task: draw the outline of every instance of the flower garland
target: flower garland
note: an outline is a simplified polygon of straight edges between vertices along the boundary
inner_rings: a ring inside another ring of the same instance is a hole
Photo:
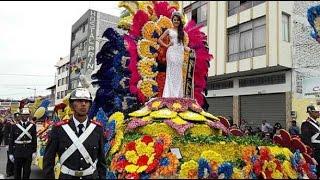
[[[153,42],[157,42],[157,41],[161,34],[162,34],[160,29],[155,22],[149,21],[143,26],[142,31],[143,38]]]
[[[138,84],[139,90],[140,88],[142,92],[146,97],[151,98],[157,95],[157,88],[158,90],[157,86],[158,86],[157,82],[151,79],[146,78],[142,80],[139,80]]]
[[[162,33],[160,34],[165,33],[163,32],[167,29],[173,28],[173,26],[172,22],[168,17],[164,16],[161,15],[159,19],[157,21],[157,26],[161,29]]]
[[[139,118],[133,118],[133,120],[132,118],[126,128],[126,131],[129,131],[138,127],[144,126],[153,122],[149,121],[145,121]]]
[[[147,57],[150,58],[156,58],[158,55],[157,50],[158,52],[159,46],[156,42],[154,42],[144,39],[140,40],[139,40],[137,44],[138,48],[138,54],[140,57],[141,58]]]
[[[171,127],[175,129],[179,135],[184,135],[184,132],[188,129],[194,126],[194,124],[187,122],[184,124],[177,124],[175,121],[171,120],[165,120],[164,122],[167,124]]]
[[[142,78],[155,78],[158,74],[157,67],[158,65],[154,58],[152,59],[148,58],[144,58],[138,62],[138,69],[139,73]]]

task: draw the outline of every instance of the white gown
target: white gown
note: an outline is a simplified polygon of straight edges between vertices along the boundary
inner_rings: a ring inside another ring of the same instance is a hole
[[[178,43],[178,35],[177,31],[173,29],[169,29],[169,36],[170,40],[173,44],[173,45],[169,47],[166,53],[166,60],[167,64],[166,69],[166,77],[163,94],[163,97],[183,97],[183,77],[182,70],[184,58],[184,49],[183,44]]]

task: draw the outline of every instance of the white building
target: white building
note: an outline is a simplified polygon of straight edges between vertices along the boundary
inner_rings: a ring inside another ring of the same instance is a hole
[[[204,26],[203,31],[207,34],[210,53],[214,54],[214,60],[210,63],[207,99],[210,105],[208,111],[214,114],[233,117],[234,123],[239,124],[242,118],[253,127],[260,127],[261,121],[266,120],[273,126],[277,121],[284,127],[288,127],[292,118],[297,118],[298,126],[306,115],[306,106],[311,100],[303,100],[301,96],[301,81],[305,78],[319,75],[320,71],[316,68],[320,65],[318,58],[320,54],[320,46],[309,36],[310,28],[306,19],[307,7],[311,5],[320,4],[320,1],[306,1],[302,2],[294,1],[217,1],[213,2],[205,1],[180,1],[181,6],[180,10],[186,14],[187,19],[193,19]]]
[[[55,91],[55,105],[61,103],[63,98],[67,95],[68,86],[69,74],[69,61],[70,57],[69,55],[61,59],[60,57],[60,59],[55,66],[57,69],[55,83],[56,86]]]

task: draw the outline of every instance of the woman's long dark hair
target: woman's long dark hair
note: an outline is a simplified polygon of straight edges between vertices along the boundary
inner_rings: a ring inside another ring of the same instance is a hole
[[[173,23],[173,18],[176,17],[177,17],[180,22],[179,26],[178,27],[178,43],[182,43],[183,44],[184,39],[184,35],[183,26],[184,26],[181,19],[181,16],[177,15],[173,15],[171,20]]]

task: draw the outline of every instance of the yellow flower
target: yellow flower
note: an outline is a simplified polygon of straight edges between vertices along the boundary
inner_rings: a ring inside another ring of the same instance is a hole
[[[210,162],[214,161],[219,163],[220,164],[224,161],[221,155],[215,152],[216,151],[209,150],[208,151],[204,151],[201,153],[201,157],[208,160]]]
[[[145,116],[147,117],[143,117],[142,120],[143,121],[151,121],[152,120],[151,116]]]
[[[122,143],[123,137],[124,139],[124,135],[122,131],[120,130],[116,130],[115,139],[115,144],[111,147],[110,154],[113,154],[118,151]]]
[[[181,108],[183,106],[179,103],[174,103],[172,106],[176,109]]]
[[[138,156],[135,151],[131,150],[132,151],[127,151],[125,154],[126,159],[130,162],[134,164],[136,164],[139,157]]]
[[[138,71],[141,77],[146,78],[153,78],[157,77],[158,73],[158,71],[155,71],[154,73],[153,68],[154,68],[158,66],[158,64],[154,58],[148,58],[146,57],[144,58],[138,62]]]
[[[157,95],[157,94],[158,93],[153,91],[153,87],[157,87],[158,85],[156,81],[152,79],[145,78],[145,79],[139,81],[138,83],[138,87],[146,97],[151,98]]]
[[[108,121],[110,122],[112,120],[116,120],[116,128],[118,129],[122,124],[124,120],[124,114],[121,112],[116,112],[114,113],[110,116]]]
[[[188,111],[180,112],[179,115],[180,117],[186,120],[201,121],[206,121],[207,119],[203,116],[199,114],[195,113],[191,111],[187,110]]]
[[[173,28],[173,26],[172,22],[168,17],[164,16],[161,15],[159,19],[157,20],[157,24],[160,29],[162,33],[160,34],[164,33],[162,32],[164,28],[165,29]]]
[[[265,171],[266,169],[273,172],[276,170],[276,164],[272,161],[265,161],[263,165],[262,170]]]
[[[178,116],[174,118],[173,117],[172,121],[179,125],[185,124],[188,122],[184,120]]]
[[[138,154],[138,156],[141,156],[145,154],[146,153],[147,145],[143,142],[139,142],[138,144],[137,142],[136,149],[136,150]]]
[[[179,178],[184,179],[196,179],[198,175],[198,163],[196,161],[192,160],[187,162],[186,162],[181,165],[181,169],[180,171]]]
[[[132,25],[133,20],[133,16],[127,16],[123,18],[119,21],[118,26],[118,28],[126,30],[130,30]]]
[[[140,166],[137,166],[133,164],[129,165],[128,164],[125,168],[125,170],[129,173],[133,173],[137,171],[139,167]]]
[[[137,173],[140,173],[146,170],[148,166],[146,165],[142,166],[141,166],[137,169]]]
[[[161,101],[156,101],[152,103],[152,107],[155,108],[159,107],[161,103]]]
[[[153,118],[175,118],[177,116],[177,112],[171,111],[171,110],[167,108],[164,108],[160,109],[161,110],[151,112],[150,115]]]
[[[278,170],[277,170],[271,174],[271,177],[274,179],[283,179],[283,174]]]
[[[283,163],[283,172],[291,179],[298,179],[298,174],[296,170],[295,172],[295,170],[292,166],[292,165],[289,161],[285,160]]]
[[[129,113],[129,116],[138,117],[146,116],[147,115],[151,112],[148,108],[147,106],[143,107],[142,109],[135,111],[131,113]]]
[[[159,44],[158,46],[157,42],[154,42],[144,39],[140,40],[139,40],[137,45],[138,50],[138,54],[140,58],[148,57],[149,58],[156,58],[158,55],[157,51],[159,48]],[[149,51],[151,50],[152,47],[155,51],[153,52]]]
[[[161,30],[160,29],[155,22],[149,21],[143,26],[142,31],[143,38],[153,42],[157,42],[157,41],[161,34]],[[154,34],[157,34],[158,37],[153,37]]]
[[[220,121],[220,119],[218,117],[214,116],[211,114],[204,111],[203,111],[201,112],[200,113],[200,114],[208,118],[213,120]]]
[[[151,157],[150,155],[147,163],[149,166],[154,160],[154,155],[156,154],[152,154]]]
[[[234,167],[233,172],[231,179],[244,179],[245,178],[242,171],[237,168],[235,168]]]

